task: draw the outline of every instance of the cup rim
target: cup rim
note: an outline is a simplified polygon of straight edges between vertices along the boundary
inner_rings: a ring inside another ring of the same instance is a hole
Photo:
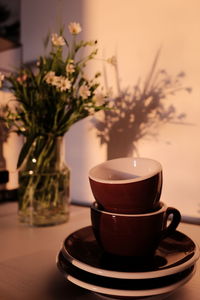
[[[117,216],[130,217],[143,217],[156,215],[162,213],[166,211],[167,207],[167,206],[164,202],[160,202],[161,207],[157,210],[152,212],[144,213],[137,213],[132,214],[128,213],[122,213],[110,212],[103,209],[99,209],[97,206],[98,204],[96,201],[92,203],[90,209],[98,212],[102,214],[114,216],[119,217]]]
[[[90,179],[96,182],[108,184],[120,184],[136,182],[142,181],[146,179],[150,178],[162,172],[162,165],[157,160],[149,158],[143,157],[120,157],[122,158],[118,158],[105,161],[93,167],[89,170],[89,176],[88,174],[89,179]],[[156,164],[157,164],[157,170],[150,172],[146,175],[139,176],[135,178],[125,179],[115,179],[117,180],[109,179],[105,179],[99,178],[93,174],[95,171],[97,169],[103,166],[105,166],[111,163],[117,161],[129,160],[134,162],[139,161],[150,161]]]

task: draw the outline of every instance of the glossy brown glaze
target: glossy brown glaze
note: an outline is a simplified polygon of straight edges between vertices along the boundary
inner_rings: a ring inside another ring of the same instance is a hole
[[[175,270],[182,270],[195,263],[199,256],[199,251],[198,247],[192,239],[183,233],[177,231],[165,238],[161,240],[154,256],[149,260],[145,260],[132,257],[122,257],[110,255],[104,252],[97,242],[91,226],[87,226],[79,229],[67,236],[64,242],[62,250],[65,256],[72,264],[76,263],[81,269],[88,270],[88,269],[95,274],[99,273],[105,276],[120,278],[138,279],[138,274],[140,279],[158,277],[162,277],[167,274],[175,273]],[[152,276],[152,272],[154,272],[155,276]]]
[[[174,208],[170,208],[169,213],[167,207],[161,203],[161,208],[152,213],[144,214],[123,214],[109,213],[103,210],[99,209],[97,203],[93,203],[91,207],[91,217],[92,225],[97,241],[104,251],[113,255],[128,256],[150,256],[154,255],[156,249],[161,239],[175,231],[180,221],[180,212]],[[167,228],[166,225],[169,214],[174,215]]]
[[[162,172],[160,172],[155,175],[149,178],[143,180],[126,183],[115,184],[115,183],[98,182],[91,178],[89,178],[91,189],[93,193],[94,197],[98,204],[100,204],[102,208],[110,212],[123,213],[143,213],[150,212],[155,209],[158,204],[160,198],[162,187]]]

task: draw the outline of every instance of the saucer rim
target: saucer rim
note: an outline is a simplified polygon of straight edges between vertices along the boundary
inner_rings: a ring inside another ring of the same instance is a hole
[[[60,265],[59,260],[59,258],[60,250],[57,254],[56,259],[56,263],[57,267],[64,277],[64,278],[77,286],[78,286],[87,290],[98,293],[106,295],[114,296],[129,297],[144,297],[160,295],[167,293],[169,293],[179,288],[188,282],[194,275],[196,271],[196,266],[197,265],[193,264],[194,267],[192,271],[182,279],[179,281],[175,283],[159,288],[150,289],[144,290],[127,290],[115,289],[104,287],[99,286],[91,283],[84,282],[84,278],[83,280],[78,279],[74,276],[70,275],[68,272],[64,271]]]
[[[173,267],[173,266],[165,269],[152,271],[142,272],[134,272],[128,271],[130,272],[116,271],[108,270],[92,266],[81,261],[73,257],[67,250],[65,246],[65,241],[71,236],[77,232],[91,226],[85,226],[73,232],[67,237],[65,239],[61,247],[61,251],[65,258],[73,265],[78,268],[88,272],[106,277],[118,278],[125,279],[144,279],[152,278],[161,277],[176,273],[182,271],[187,268],[189,267],[197,261],[200,256],[200,251],[197,243],[189,237],[186,234],[176,230],[176,232],[179,232],[188,238],[194,243],[195,247],[193,256],[186,261],[178,265]]]

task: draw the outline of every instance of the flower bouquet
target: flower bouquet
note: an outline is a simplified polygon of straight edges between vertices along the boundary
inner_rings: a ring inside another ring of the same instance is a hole
[[[0,72],[0,85],[7,83],[7,87],[12,91],[15,97],[16,106],[14,111],[7,109],[6,121],[9,127],[25,137],[25,141],[20,153],[17,166],[19,169],[19,216],[21,221],[34,225],[43,225],[56,224],[64,222],[68,219],[70,172],[68,168],[63,162],[62,156],[60,152],[62,148],[62,138],[72,125],[78,121],[98,111],[106,108],[107,104],[104,96],[100,98],[100,84],[98,80],[100,74],[98,71],[90,80],[85,75],[85,68],[88,62],[94,59],[97,54],[97,41],[88,41],[78,40],[77,36],[82,30],[79,23],[70,23],[68,29],[71,35],[71,42],[69,43],[64,36],[64,27],[60,30],[59,34],[54,33],[46,39],[46,45],[51,47],[48,55],[39,58],[34,69],[30,67],[23,67],[16,73],[5,76]],[[87,48],[91,49],[88,55],[82,57],[80,50]],[[67,48],[66,55],[64,55],[64,47]]]

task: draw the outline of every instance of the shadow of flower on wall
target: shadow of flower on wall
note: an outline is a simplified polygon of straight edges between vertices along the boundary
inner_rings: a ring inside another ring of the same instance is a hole
[[[189,92],[191,92],[191,88],[183,87],[182,84],[182,80],[185,75],[182,71],[175,76],[170,76],[165,69],[157,69],[157,64],[159,56],[159,50],[156,55],[148,75],[145,81],[139,80],[130,92],[130,88],[120,89],[117,62],[115,65],[116,78],[117,78],[118,95],[111,100],[111,105],[113,109],[104,111],[103,119],[94,118],[92,122],[97,131],[97,135],[100,140],[100,144],[107,144],[107,159],[111,159],[121,157],[130,156],[137,154],[137,142],[142,138],[147,135],[155,137],[158,133],[160,126],[171,121],[175,121],[181,124],[186,116],[185,113],[178,114],[174,105],[170,104],[167,105],[164,100],[182,90]]]

